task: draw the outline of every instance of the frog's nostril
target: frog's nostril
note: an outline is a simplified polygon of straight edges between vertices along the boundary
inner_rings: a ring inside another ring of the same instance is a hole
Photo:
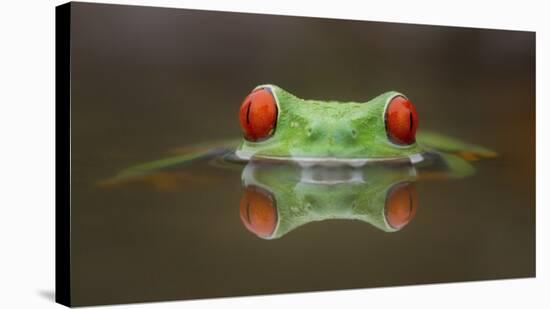
[[[332,131],[330,135],[330,140],[332,141],[339,142],[350,141],[356,139],[357,135],[357,131],[355,129],[343,128],[337,128],[333,130]]]

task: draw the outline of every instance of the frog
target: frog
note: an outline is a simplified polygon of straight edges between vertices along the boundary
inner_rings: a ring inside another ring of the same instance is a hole
[[[151,174],[156,171],[168,169],[198,161],[206,161],[245,164],[252,160],[258,160],[296,163],[304,167],[315,165],[360,167],[375,164],[394,164],[431,165],[432,161],[445,163],[444,173],[449,177],[464,177],[475,173],[471,161],[497,156],[496,152],[482,146],[464,142],[460,140],[434,131],[419,130],[419,117],[415,106],[406,95],[397,91],[387,91],[365,102],[339,101],[324,101],[313,99],[303,99],[274,84],[262,84],[257,86],[245,97],[237,111],[238,120],[242,134],[241,138],[202,143],[176,151],[175,155],[126,168],[104,183],[117,183]]]
[[[275,85],[260,85],[253,89],[240,106],[239,119],[243,135],[243,141],[236,150],[236,156],[246,160],[253,156],[260,158],[285,160],[289,158],[304,162],[332,162],[363,163],[369,160],[392,160],[421,155],[422,149],[415,139],[418,122],[418,115],[415,107],[405,95],[395,91],[386,92],[366,102],[347,102],[308,100],[301,99]]]

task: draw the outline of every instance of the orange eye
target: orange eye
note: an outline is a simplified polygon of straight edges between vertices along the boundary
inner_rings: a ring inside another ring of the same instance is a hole
[[[386,110],[385,119],[386,132],[390,141],[398,145],[409,145],[415,143],[415,136],[418,125],[418,115],[415,107],[409,100],[402,96],[395,96],[389,103]]]
[[[273,198],[271,194],[264,190],[254,186],[247,186],[240,201],[240,216],[242,221],[246,228],[257,236],[265,238],[271,236],[275,229],[278,218],[275,199]]]
[[[396,229],[400,229],[409,223],[415,216],[417,207],[418,207],[416,190],[412,183],[400,183],[391,188],[388,193],[386,199],[385,212],[386,220],[390,226]]]
[[[277,106],[274,98],[269,88],[259,88],[248,95],[241,104],[239,116],[240,124],[245,138],[250,141],[258,141],[266,138],[272,135],[275,129],[277,120]]]

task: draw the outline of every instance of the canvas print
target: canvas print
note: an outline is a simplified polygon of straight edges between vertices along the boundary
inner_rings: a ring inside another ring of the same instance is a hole
[[[74,2],[57,7],[56,27],[57,161],[57,242],[56,301],[69,306],[94,305],[346,289],[531,277],[535,277],[535,32],[451,27],[215,11],[95,4]]]

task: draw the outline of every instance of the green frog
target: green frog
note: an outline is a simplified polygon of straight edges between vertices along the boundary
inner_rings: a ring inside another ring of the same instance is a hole
[[[294,162],[307,166],[318,164],[325,165],[346,165],[358,167],[368,164],[409,162],[413,164],[429,164],[428,158],[433,158],[435,154],[447,162],[449,175],[461,177],[473,173],[473,167],[468,162],[482,158],[493,157],[497,154],[486,148],[461,141],[435,132],[418,131],[419,119],[415,106],[405,95],[395,91],[386,92],[367,102],[345,102],[310,100],[301,99],[278,86],[269,84],[257,86],[244,99],[239,110],[239,121],[243,135],[242,139],[229,140],[197,145],[176,155],[129,168],[119,173],[115,180],[147,174],[153,171],[199,160],[223,157],[225,161],[244,162],[254,159]]]

